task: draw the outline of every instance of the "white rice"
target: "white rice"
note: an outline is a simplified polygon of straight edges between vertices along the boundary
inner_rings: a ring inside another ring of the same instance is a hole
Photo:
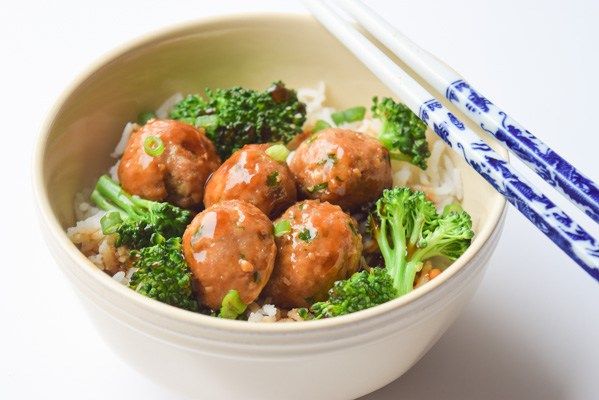
[[[135,268],[130,268],[129,251],[124,247],[116,247],[114,235],[105,236],[101,231],[100,220],[105,213],[89,203],[90,190],[83,190],[74,197],[74,210],[77,221],[76,225],[67,229],[67,235],[95,265],[109,274],[118,282],[128,285]],[[450,203],[462,200],[463,192],[460,172],[448,152],[449,148],[435,135],[429,130],[427,135],[431,148],[431,155],[428,160],[428,168],[424,171],[406,162],[392,161],[393,179],[394,186],[407,186],[424,191],[431,200],[437,204],[439,209]],[[334,126],[331,115],[336,109],[326,106],[326,88],[324,82],[320,82],[314,87],[299,88],[297,92],[299,100],[306,104],[307,116],[304,129],[311,129],[316,121],[323,120]],[[297,309],[287,310],[276,309],[275,305],[251,303],[246,313],[249,322],[277,322],[302,320]],[[118,165],[131,133],[140,127],[136,123],[130,122],[125,125],[120,139],[111,156],[117,159],[116,164],[110,168],[109,173],[114,180],[118,181]],[[363,121],[342,125],[343,128],[350,129],[377,137],[381,125],[379,119],[374,119],[369,111]],[[168,118],[169,112],[175,104],[184,98],[182,94],[176,93],[165,101],[156,111],[157,118]]]
[[[265,304],[259,308],[251,307],[248,317],[248,322],[276,322],[278,318],[278,310],[275,305],[269,304]],[[251,311],[253,309],[255,311]],[[256,306],[259,307],[259,305]]]
[[[139,128],[139,126],[137,123],[129,122],[125,125],[121,137],[113,152],[111,153],[111,157],[116,158],[120,158],[124,152],[128,141],[130,136],[132,132]]]
[[[162,105],[156,110],[156,116],[160,119],[164,119],[168,118],[169,113],[172,108],[179,102],[185,98],[181,93],[176,93],[164,101]]]
[[[137,271],[137,268],[130,268],[125,271],[123,270],[119,271],[112,276],[112,278],[116,280],[118,282],[126,286],[128,286],[132,276],[135,271]]]
[[[109,174],[111,177],[115,182],[119,182],[118,169],[120,163],[120,159],[116,161],[116,162],[113,166],[109,168]]]

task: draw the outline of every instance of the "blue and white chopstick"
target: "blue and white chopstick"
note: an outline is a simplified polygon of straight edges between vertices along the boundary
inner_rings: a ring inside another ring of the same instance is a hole
[[[524,180],[517,171],[413,79],[325,2],[320,0],[303,0],[313,15],[405,103],[414,112],[446,142],[452,149],[462,155],[468,163],[527,218],[588,273],[599,282],[599,246],[596,240],[543,194]]]
[[[338,2],[340,7],[351,15],[367,30],[393,52],[436,90],[441,93],[480,126],[516,155],[542,178],[569,199],[595,221],[599,223],[599,188],[596,184],[508,115],[476,90],[456,72],[422,49],[359,0],[342,0]]]

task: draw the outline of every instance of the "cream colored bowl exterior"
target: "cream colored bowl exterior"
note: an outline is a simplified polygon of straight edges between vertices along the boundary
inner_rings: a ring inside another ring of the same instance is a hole
[[[72,207],[74,194],[94,181],[112,162],[108,156],[118,139],[124,123],[135,118],[140,111],[154,109],[166,98],[176,92],[198,91],[204,87],[243,85],[259,88],[279,78],[293,87],[312,85],[321,80],[327,82],[329,102],[340,107],[368,104],[372,95],[389,95],[388,90],[310,17],[283,15],[244,15],[197,22],[148,36],[109,55],[68,89],[50,116],[40,137],[34,160],[34,184],[42,228],[53,256],[79,294],[98,330],[114,351],[135,368],[159,383],[196,398],[324,399],[355,398],[377,389],[399,377],[425,353],[456,318],[479,284],[486,264],[497,243],[502,229],[505,202],[496,192],[456,157],[464,182],[464,207],[473,215],[477,236],[469,250],[434,281],[401,298],[369,310],[334,319],[293,324],[255,324],[217,319],[173,308],[144,297],[122,286],[94,267],[69,241],[63,230],[74,221]]]

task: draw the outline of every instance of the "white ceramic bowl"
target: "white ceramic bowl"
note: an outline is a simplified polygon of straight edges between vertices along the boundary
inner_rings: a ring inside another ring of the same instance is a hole
[[[388,90],[333,38],[309,17],[286,15],[245,15],[204,20],[149,35],[110,54],[84,74],[66,91],[50,115],[39,138],[35,156],[34,185],[43,230],[52,254],[77,291],[101,335],[115,352],[135,368],[160,383],[191,396],[204,398],[317,399],[353,398],[371,392],[398,378],[425,353],[456,318],[479,284],[486,264],[500,236],[505,205],[504,199],[455,156],[461,169],[464,183],[464,206],[471,214],[476,224],[476,237],[467,252],[435,280],[398,299],[368,310],[338,318],[300,323],[260,324],[218,319],[177,309],[144,297],[121,285],[99,270],[81,254],[65,235],[65,229],[75,221],[72,209],[74,194],[85,187],[89,187],[112,162],[109,156],[126,121],[133,120],[140,110],[154,109],[166,98],[176,92],[194,92],[206,87],[241,85],[260,88],[280,78],[293,87],[312,85],[321,80],[327,82],[329,102],[338,107],[368,104],[372,95],[389,95]]]

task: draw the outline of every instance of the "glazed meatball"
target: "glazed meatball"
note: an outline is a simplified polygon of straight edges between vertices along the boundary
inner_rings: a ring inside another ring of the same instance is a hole
[[[378,199],[385,188],[392,187],[392,173],[388,151],[382,146],[378,140],[370,136],[349,130],[336,128],[329,128],[315,134],[300,145],[292,158],[289,166],[298,183],[300,192],[304,197],[326,201],[338,205],[347,210],[353,210],[364,204]]]
[[[198,285],[198,302],[214,310],[219,309],[223,298],[229,290],[237,290],[242,300],[247,304],[253,302],[260,294],[271,275],[275,260],[276,249],[271,221],[259,209],[248,203],[236,200],[229,200],[213,205],[197,215],[187,228],[183,236],[183,251],[186,260]]]
[[[222,200],[239,199],[253,204],[266,214],[273,217],[278,215],[296,201],[297,194],[295,181],[285,162],[278,162],[267,155],[264,151],[271,145],[267,144],[254,144],[245,146],[224,162],[210,178],[205,188],[204,205],[208,207]]]
[[[356,222],[338,206],[315,200],[307,200],[290,207],[275,223],[286,225],[289,221],[290,227],[288,232],[276,238],[277,254],[274,271],[264,291],[264,298],[278,306],[287,308],[300,307],[307,307],[314,302],[325,299],[328,291],[336,280],[346,279],[359,268],[362,248],[361,236],[357,231]]]
[[[220,160],[211,141],[205,136],[203,132],[190,125],[170,120],[152,120],[138,130],[132,133],[118,168],[119,179],[124,189],[128,192],[150,200],[169,202],[185,208],[195,208],[202,204],[205,182],[213,171],[217,169],[220,164]],[[154,156],[148,154],[144,144],[148,145],[147,138],[154,139],[153,137],[160,139],[164,148]]]

